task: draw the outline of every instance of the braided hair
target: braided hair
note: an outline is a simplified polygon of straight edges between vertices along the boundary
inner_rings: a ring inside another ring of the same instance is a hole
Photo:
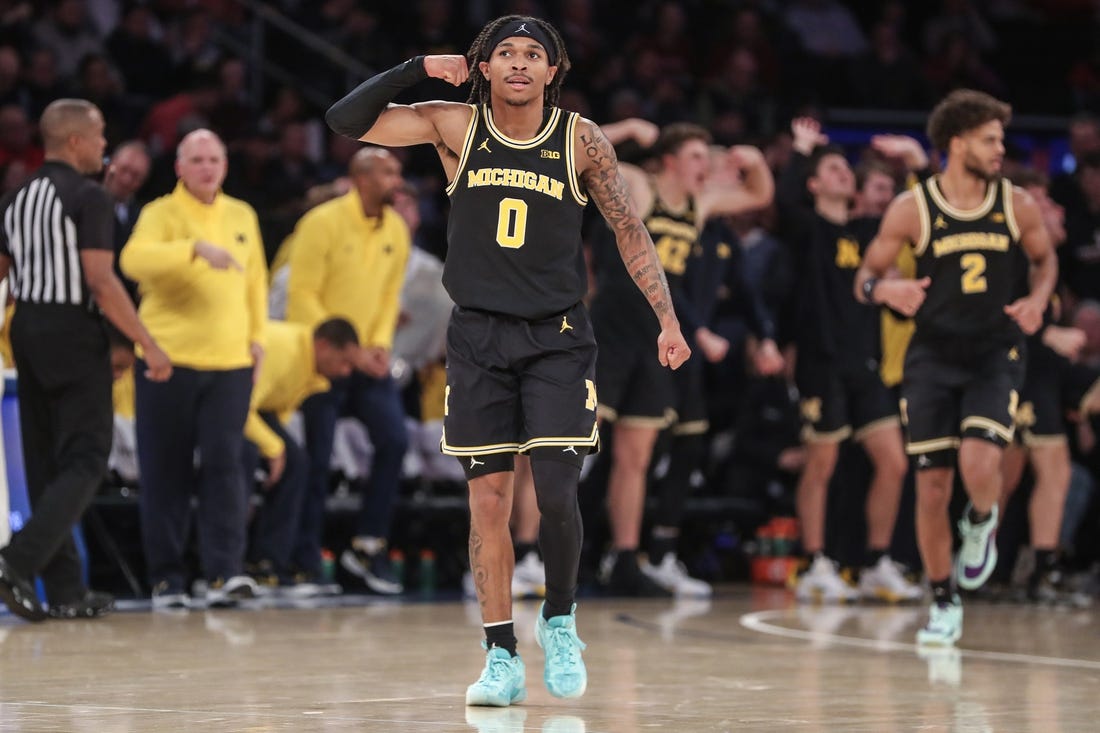
[[[557,72],[551,82],[545,87],[544,96],[545,105],[557,106],[562,84],[571,64],[561,35],[553,25],[546,21],[528,16],[508,15],[493,20],[484,27],[473,41],[466,55],[467,61],[470,71],[471,91],[467,102],[474,104],[490,102],[490,84],[478,67],[479,62],[488,62],[493,50],[490,44],[497,32],[507,24],[518,21],[530,23],[539,27],[552,41],[554,48],[548,50],[556,60]]]

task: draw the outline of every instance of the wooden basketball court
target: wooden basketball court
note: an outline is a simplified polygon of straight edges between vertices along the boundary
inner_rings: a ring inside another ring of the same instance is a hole
[[[944,731],[1066,733],[1100,730],[1100,624],[1095,611],[969,604],[961,649],[921,655],[911,643],[924,607],[796,607],[786,592],[731,587],[709,602],[582,600],[578,613],[579,634],[588,644],[589,689],[583,698],[566,701],[549,697],[541,681],[542,654],[531,637],[536,603],[519,603],[516,614],[521,653],[527,662],[529,698],[523,705],[506,709],[466,709],[464,688],[478,676],[483,662],[476,604],[459,602],[396,602],[350,597],[314,607],[269,606],[237,610],[151,613],[139,603],[99,621],[50,621],[36,626],[0,615],[0,731],[51,731],[111,733],[158,731],[304,731],[613,733],[735,731]]]

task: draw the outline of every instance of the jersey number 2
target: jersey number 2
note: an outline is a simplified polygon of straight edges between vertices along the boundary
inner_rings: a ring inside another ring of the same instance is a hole
[[[503,198],[500,202],[498,214],[496,241],[501,247],[517,249],[523,246],[525,242],[528,206],[525,201],[513,198]]]
[[[982,254],[974,253],[966,253],[960,259],[960,263],[963,269],[961,280],[961,289],[964,294],[972,294],[987,291],[987,282],[984,274],[986,267],[986,260]]]

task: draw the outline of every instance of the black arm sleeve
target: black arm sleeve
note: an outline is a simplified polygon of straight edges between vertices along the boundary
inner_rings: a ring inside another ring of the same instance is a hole
[[[329,108],[325,116],[326,122],[333,131],[350,138],[359,139],[373,126],[390,101],[406,88],[428,78],[424,64],[425,56],[417,56],[389,70],[371,77]]]
[[[776,199],[781,219],[781,228],[786,239],[802,246],[811,234],[814,216],[813,201],[806,187],[810,172],[810,158],[794,151],[787,166],[781,171],[776,186]]]

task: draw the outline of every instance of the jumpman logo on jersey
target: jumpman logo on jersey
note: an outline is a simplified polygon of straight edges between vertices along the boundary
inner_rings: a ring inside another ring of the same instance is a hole
[[[575,447],[576,446],[571,445],[561,451],[564,453],[571,453],[575,455],[579,455]]]
[[[936,219],[934,223],[934,229],[946,229],[948,225],[941,214],[938,214]]]
[[[570,331],[574,329],[567,321],[567,317],[563,316],[562,324],[559,333],[563,333],[568,330]]]
[[[488,146],[488,138],[486,138],[479,146],[477,149],[478,151],[483,150],[491,154],[491,150]]]
[[[479,465],[485,465],[485,463],[477,460],[476,457],[471,457],[470,465],[469,468],[472,469]]]

